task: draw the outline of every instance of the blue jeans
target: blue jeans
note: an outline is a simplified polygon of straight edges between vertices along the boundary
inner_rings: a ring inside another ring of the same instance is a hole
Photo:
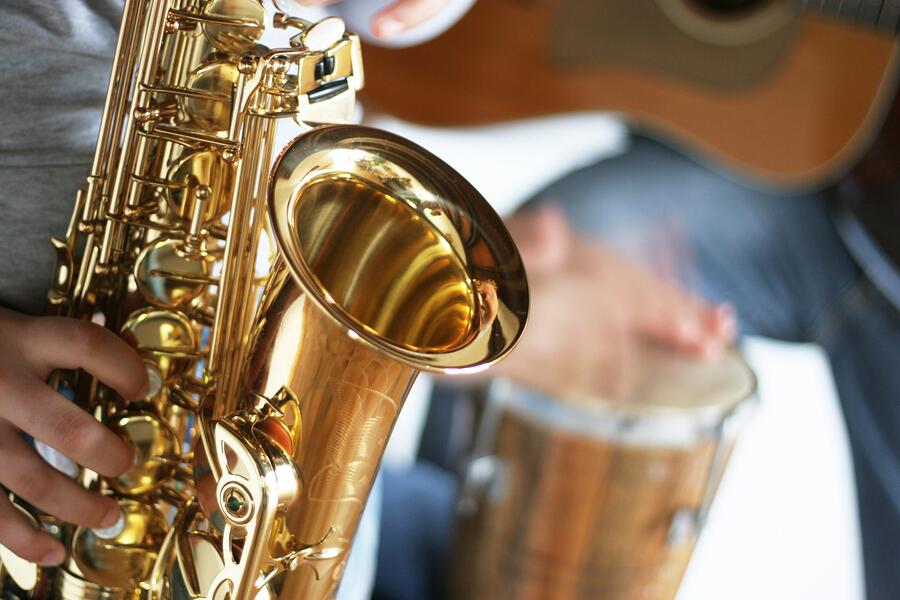
[[[790,341],[819,343],[828,353],[843,408],[853,452],[862,533],[867,597],[871,600],[900,599],[900,343],[900,314],[876,289],[847,251],[835,229],[824,196],[786,197],[765,194],[739,185],[658,144],[637,138],[628,153],[578,172],[549,187],[541,196],[556,203],[566,212],[574,226],[629,254],[663,267],[683,283],[712,301],[729,301],[737,307],[743,333]],[[430,518],[438,522],[445,516],[437,513]],[[386,508],[403,510],[386,502]]]

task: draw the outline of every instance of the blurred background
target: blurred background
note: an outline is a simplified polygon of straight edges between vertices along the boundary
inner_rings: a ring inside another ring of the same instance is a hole
[[[400,417],[366,519],[380,529],[374,598],[775,598],[894,599],[900,597],[900,376],[898,200],[897,32],[900,4],[878,0],[791,2],[774,0],[453,0],[430,2],[435,18],[386,39],[371,20],[391,2],[343,2],[328,7],[367,39],[363,121],[410,137],[446,160],[474,184],[506,219],[524,258],[533,298],[529,326],[518,350],[497,369],[462,383],[422,378]]]

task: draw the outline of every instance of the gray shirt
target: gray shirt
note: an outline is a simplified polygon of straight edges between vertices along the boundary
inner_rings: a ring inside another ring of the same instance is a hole
[[[74,204],[74,194],[88,174],[121,14],[121,0],[1,0],[0,5],[0,304],[34,314],[42,313],[55,259],[48,241],[50,236],[63,234]]]

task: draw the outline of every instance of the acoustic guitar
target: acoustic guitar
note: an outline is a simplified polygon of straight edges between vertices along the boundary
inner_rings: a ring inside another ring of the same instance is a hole
[[[618,111],[637,129],[663,137],[690,152],[698,152],[753,181],[792,192],[837,182],[871,145],[892,103],[897,80],[897,43],[893,34],[900,20],[900,4],[894,0],[836,0],[788,3],[776,0],[479,0],[462,20],[441,37],[420,46],[401,49],[367,47],[367,101],[405,120],[440,126],[474,125],[554,114],[587,111]]]

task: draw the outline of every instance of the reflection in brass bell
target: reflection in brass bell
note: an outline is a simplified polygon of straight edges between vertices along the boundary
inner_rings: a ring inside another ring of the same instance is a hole
[[[294,233],[307,262],[321,284],[353,319],[372,332],[410,350],[427,353],[438,353],[463,346],[477,336],[476,301],[474,286],[458,253],[444,240],[431,222],[416,215],[407,203],[383,192],[360,179],[345,175],[340,177],[326,176],[310,180],[297,200],[293,220]],[[340,265],[378,265],[378,268],[340,269]],[[345,244],[353,236],[367,240],[367,244]],[[322,227],[325,222],[333,223],[330,228]],[[395,285],[402,278],[405,286]]]
[[[161,239],[144,248],[137,258],[135,265],[135,280],[139,289],[146,299],[161,306],[172,308],[183,306],[201,295],[207,287],[210,275],[210,262],[203,256],[187,256],[181,249],[181,240],[169,239]]]
[[[104,586],[116,588],[132,588],[147,577],[156,557],[156,551],[162,542],[168,528],[165,517],[155,507],[131,500],[120,500],[119,503],[125,516],[125,525],[120,534],[109,540],[99,538],[91,529],[80,527],[76,530],[72,541],[71,556],[85,577],[92,581]]]
[[[190,321],[185,315],[173,310],[146,309],[133,314],[123,326],[122,330],[127,331],[136,338],[138,350],[145,360],[155,364],[164,382],[168,384],[191,369],[200,355],[198,335]]]
[[[175,470],[175,459],[179,454],[178,442],[173,431],[155,415],[142,412],[133,412],[120,414],[109,426],[114,430],[118,430],[124,438],[130,441],[136,450],[135,464],[123,474],[109,481],[110,485],[119,492],[131,495],[146,493],[170,478]]]

